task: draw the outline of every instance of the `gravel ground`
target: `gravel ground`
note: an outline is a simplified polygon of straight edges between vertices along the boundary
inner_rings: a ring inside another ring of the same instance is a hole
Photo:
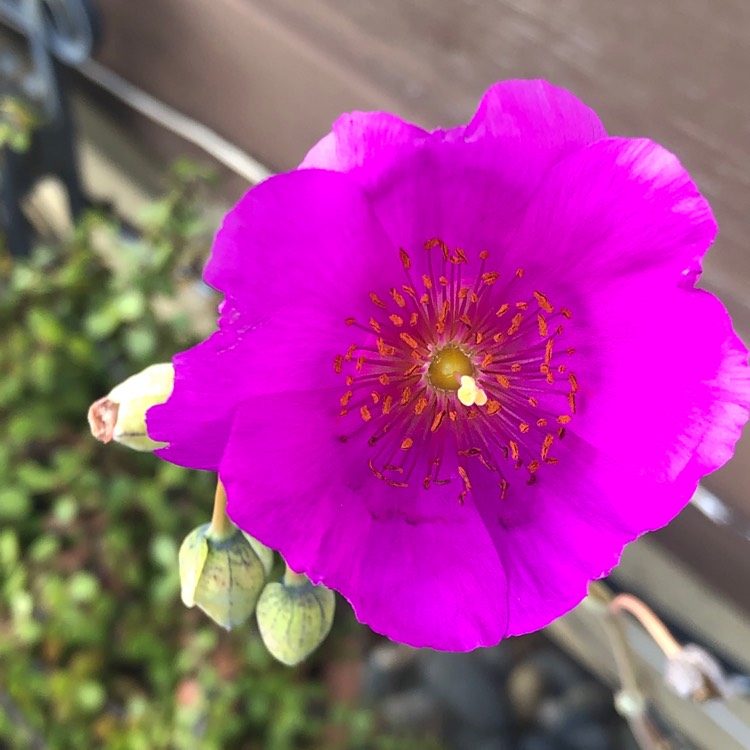
[[[378,645],[372,650],[366,663],[363,688],[365,699],[377,706],[385,724],[391,731],[418,737],[439,736],[449,750],[640,750],[625,722],[614,710],[611,690],[594,678],[541,635],[509,640],[494,648],[460,654],[418,650],[391,643]]]

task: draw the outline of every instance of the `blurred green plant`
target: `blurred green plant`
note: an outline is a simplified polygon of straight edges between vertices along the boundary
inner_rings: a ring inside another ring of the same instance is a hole
[[[24,152],[29,148],[33,131],[39,126],[40,120],[34,109],[21,99],[11,95],[2,95],[0,99],[0,148],[7,146],[13,151]]]
[[[0,675],[0,746],[11,748],[145,750],[219,749],[282,750],[297,748],[389,748],[399,743],[379,733],[371,711],[334,705],[321,678],[337,655],[335,638],[301,670],[289,670],[273,660],[250,625],[226,634],[198,611],[181,605],[176,561],[179,541],[209,515],[215,477],[185,470],[119,446],[102,446],[91,438],[86,421],[87,406],[125,377],[191,343],[191,326],[183,304],[174,301],[180,288],[198,285],[195,259],[206,256],[208,231],[197,207],[205,197],[206,174],[184,162],[173,171],[167,196],[149,207],[137,232],[98,212],[85,216],[67,247],[38,246],[29,260],[14,261],[0,250],[0,425]],[[437,745],[409,740],[410,749]]]

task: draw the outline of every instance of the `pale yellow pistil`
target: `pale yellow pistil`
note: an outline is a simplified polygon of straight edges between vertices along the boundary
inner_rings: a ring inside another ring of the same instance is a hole
[[[477,386],[475,379],[470,376],[462,376],[460,379],[460,386],[457,391],[457,397],[462,404],[466,406],[471,406],[473,405],[482,406],[486,404],[488,400],[486,392]]]
[[[474,378],[475,368],[471,358],[461,347],[454,345],[448,345],[436,351],[432,357],[427,373],[428,379],[431,385],[438,390],[455,392],[460,402],[466,406],[482,406],[486,404],[488,399],[485,391],[478,387]]]

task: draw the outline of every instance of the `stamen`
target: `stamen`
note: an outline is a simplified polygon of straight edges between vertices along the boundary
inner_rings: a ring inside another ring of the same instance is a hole
[[[355,342],[334,359],[334,370],[342,376],[346,387],[339,393],[342,441],[350,441],[361,434],[370,452],[367,463],[374,476],[394,487],[411,487],[415,477],[420,491],[456,481],[460,504],[472,492],[474,472],[494,472],[500,500],[506,497],[517,470],[526,473],[525,484],[539,482],[558,459],[549,454],[554,440],[562,438],[577,409],[578,380],[573,373],[575,349],[569,345],[564,328],[573,315],[569,308],[557,306],[542,290],[529,290],[521,267],[509,275],[492,268],[486,249],[474,255],[434,237],[425,243],[425,260],[414,274],[412,257],[403,247],[398,251],[406,282],[369,292],[376,311],[365,326],[349,316],[343,322]],[[445,476],[452,462],[443,459],[448,449],[458,458],[458,476]],[[415,290],[420,277],[424,294]]]

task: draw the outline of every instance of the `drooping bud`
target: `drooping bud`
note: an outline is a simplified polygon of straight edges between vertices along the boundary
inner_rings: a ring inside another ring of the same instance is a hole
[[[664,676],[666,684],[681,697],[701,703],[714,698],[730,698],[734,691],[731,684],[718,660],[706,650],[695,644],[687,644],[667,660]]]
[[[264,589],[258,602],[256,615],[261,636],[270,653],[277,659],[288,666],[298,665],[321,644],[331,629],[335,608],[335,594],[323,585],[314,585],[306,576],[295,573],[288,568],[282,581],[268,584]]]
[[[184,604],[189,607],[196,605],[217,623],[228,630],[245,622],[253,612],[273,562],[273,552],[232,525],[225,533],[218,534],[213,531],[211,524],[206,524],[193,530],[185,539],[179,551],[179,568],[181,584],[181,596]]]
[[[165,445],[151,439],[148,435],[146,424],[146,413],[150,407],[165,402],[171,394],[174,380],[174,370],[171,363],[160,363],[148,367],[119,384],[107,395],[92,404],[87,415],[92,434],[98,440],[104,443],[114,440],[132,449],[139,451],[152,451]]]

